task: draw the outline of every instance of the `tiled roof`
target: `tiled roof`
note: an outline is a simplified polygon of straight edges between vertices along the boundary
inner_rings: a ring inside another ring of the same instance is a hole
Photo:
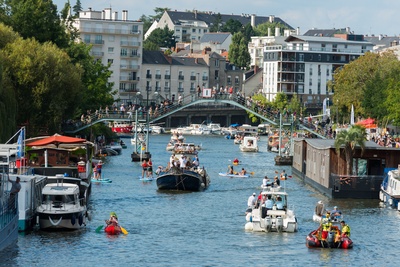
[[[180,21],[203,21],[209,25],[215,22],[217,17],[218,13],[210,12],[193,12],[171,11],[166,11],[175,25],[180,24]],[[243,24],[241,25],[246,25],[251,22],[251,15],[236,15],[220,14],[222,22],[225,23],[230,19],[237,20]],[[255,16],[255,26],[269,21],[269,16],[265,17],[266,16]],[[278,17],[274,17],[274,22],[280,23],[286,26],[290,29],[294,29],[290,25],[285,22]]]
[[[200,40],[201,43],[212,43],[221,44],[229,37],[230,33],[229,32],[227,33],[207,33],[202,36]]]
[[[307,31],[307,32],[302,35],[307,36],[311,36],[328,37],[334,37],[334,34],[344,34],[349,33],[346,28],[342,28],[344,29],[311,29]]]

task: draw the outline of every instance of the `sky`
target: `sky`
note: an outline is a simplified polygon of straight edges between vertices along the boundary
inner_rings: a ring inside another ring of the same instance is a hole
[[[117,11],[120,18],[123,10],[128,10],[128,20],[136,20],[142,15],[155,15],[154,10],[157,7],[167,7],[172,10],[183,11],[189,10],[208,11],[224,14],[254,14],[260,16],[266,16],[273,15],[280,18],[290,25],[294,28],[299,27],[301,35],[311,28],[325,29],[342,28],[350,27],[350,30],[356,34],[373,35],[377,35],[381,34],[389,36],[393,36],[400,35],[400,25],[396,20],[400,6],[400,0],[337,0],[333,1],[319,0],[286,0],[282,1],[272,0],[234,0],[226,1],[204,0],[174,0],[172,1],[160,0],[80,0],[83,10],[87,10],[90,6],[92,10],[101,11],[105,8],[111,7],[113,11]],[[67,0],[53,0],[60,11]],[[72,6],[76,4],[76,0],[69,0]]]

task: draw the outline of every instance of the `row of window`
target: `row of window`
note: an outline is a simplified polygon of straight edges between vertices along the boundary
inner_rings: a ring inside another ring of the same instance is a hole
[[[199,28],[200,29],[192,28],[191,31],[191,33],[196,33],[196,32],[200,34],[203,33],[207,33],[208,31],[207,29],[203,29]],[[180,30],[182,29],[180,28],[175,28],[175,32],[176,34],[182,32],[182,34],[187,34],[190,29],[189,30],[185,29]]]

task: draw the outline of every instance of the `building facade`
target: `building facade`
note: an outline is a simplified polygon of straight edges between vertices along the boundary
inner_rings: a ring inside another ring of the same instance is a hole
[[[92,45],[91,53],[93,57],[101,61],[105,65],[110,64],[110,69],[113,73],[109,81],[115,85],[113,89],[118,92],[114,99],[121,99],[122,102],[128,102],[131,95],[139,91],[138,86],[140,79],[140,71],[142,60],[143,28],[143,22],[128,20],[128,11],[123,9],[121,20],[118,16],[118,12],[113,12],[111,8],[106,8],[102,11],[95,11],[91,10],[79,12],[79,17],[74,20],[74,26],[79,30],[80,38],[78,41]]]
[[[356,59],[368,51],[372,51],[373,44],[362,40],[354,41],[352,36],[346,35],[334,37],[301,36],[293,35],[286,38],[283,43],[275,43],[264,46],[263,63],[263,92],[268,100],[272,101],[278,93],[282,92],[288,95],[289,100],[295,93],[304,106],[308,108],[322,108],[322,103],[324,99],[330,95],[327,82],[332,80],[334,71]]]

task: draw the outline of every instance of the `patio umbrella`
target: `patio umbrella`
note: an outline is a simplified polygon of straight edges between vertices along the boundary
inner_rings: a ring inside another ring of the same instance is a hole
[[[28,146],[43,146],[51,144],[55,144],[57,148],[60,144],[65,144],[82,143],[86,142],[86,139],[77,138],[73,137],[65,136],[57,134],[54,135],[25,144]]]

